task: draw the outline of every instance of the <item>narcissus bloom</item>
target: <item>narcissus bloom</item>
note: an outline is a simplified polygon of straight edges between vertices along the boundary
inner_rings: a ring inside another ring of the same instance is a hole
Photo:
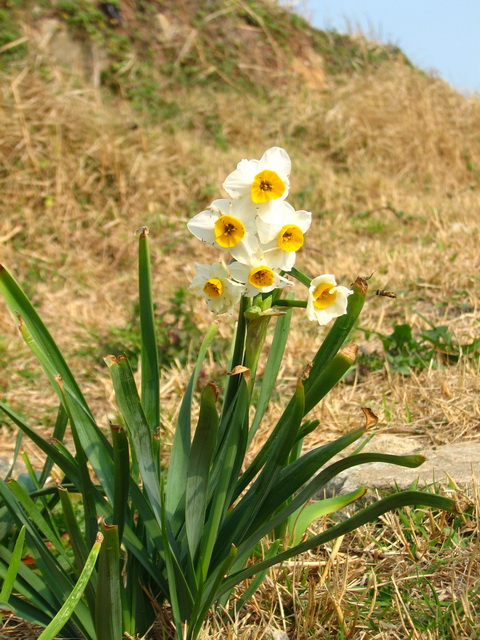
[[[232,251],[232,249],[241,243],[246,243],[250,251],[254,250],[259,245],[256,238],[255,211],[251,211],[237,203],[224,199],[217,199],[207,209],[194,216],[187,224],[189,231],[199,239],[211,245]]]
[[[245,290],[245,286],[231,280],[231,275],[228,269],[224,263],[221,262],[209,265],[195,263],[196,273],[189,288],[196,291],[200,291],[205,295],[206,301],[211,311],[217,314],[221,314],[227,312],[232,314],[235,306],[239,301]]]
[[[223,184],[225,190],[233,199],[246,198],[255,204],[261,205],[279,199],[285,199],[288,194],[289,186],[289,176],[291,168],[291,161],[285,150],[279,147],[272,147],[265,152],[260,160],[242,160],[234,171],[228,176]]]
[[[310,285],[307,304],[307,315],[310,320],[316,320],[321,325],[325,325],[333,319],[346,313],[347,309],[347,298],[354,292],[343,286],[337,286],[335,276],[331,274],[324,274],[313,279]]]
[[[285,271],[290,271],[294,265],[297,251],[304,245],[304,235],[310,227],[312,214],[304,210],[296,211],[288,202],[280,201],[273,204],[268,211],[257,217],[257,232],[263,250],[271,255],[269,264]]]
[[[287,279],[279,275],[269,263],[268,255],[260,251],[255,252],[257,253],[242,257],[246,258],[245,263],[239,262],[235,262],[228,266],[232,277],[239,282],[245,285],[245,296],[253,297],[260,293],[266,293],[278,288],[282,288],[286,286],[293,286],[293,283]]]

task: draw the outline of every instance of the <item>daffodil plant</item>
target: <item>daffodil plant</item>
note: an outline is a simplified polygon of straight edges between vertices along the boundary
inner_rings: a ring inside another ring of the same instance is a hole
[[[223,184],[229,199],[218,199],[188,222],[189,231],[224,254],[212,265],[197,264],[191,290],[201,292],[213,314],[238,314],[228,373],[197,388],[202,364],[219,326],[215,319],[207,331],[178,412],[178,421],[167,464],[160,403],[159,371],[147,228],[139,232],[139,292],[141,337],[141,384],[138,388],[126,355],[106,356],[118,405],[118,419],[107,431],[98,424],[59,349],[19,285],[5,267],[0,265],[0,291],[19,325],[21,335],[40,362],[59,400],[58,415],[51,438],[43,438],[30,424],[30,419],[0,401],[0,411],[45,453],[43,468],[35,471],[25,455],[30,484],[8,477],[0,482],[0,586],[1,609],[44,626],[40,640],[59,637],[111,640],[144,636],[162,607],[168,602],[177,639],[196,640],[211,609],[236,614],[272,566],[344,534],[396,507],[419,504],[452,511],[454,504],[444,497],[415,491],[400,492],[361,508],[320,533],[308,532],[313,521],[361,498],[366,487],[345,495],[319,500],[317,496],[335,475],[358,464],[379,461],[410,467],[421,465],[424,457],[366,453],[340,454],[363,435],[372,421],[322,446],[302,451],[303,438],[320,425],[312,410],[353,364],[357,347],[348,339],[366,298],[367,281],[358,277],[350,287],[338,285],[332,273],[309,278],[293,266],[312,220],[311,212],[297,211],[287,202],[291,164],[285,150],[275,147],[266,151],[260,160],[242,160]],[[288,339],[291,316],[298,306],[306,310],[307,317],[320,325],[333,324],[300,373],[291,397],[282,399],[283,412],[275,426],[265,419]],[[261,380],[255,374],[271,321],[276,324]],[[294,281],[306,287],[306,299],[294,299]],[[260,448],[254,441],[258,428],[271,433]],[[250,579],[240,597],[234,587]],[[69,428],[74,451],[63,440]]]

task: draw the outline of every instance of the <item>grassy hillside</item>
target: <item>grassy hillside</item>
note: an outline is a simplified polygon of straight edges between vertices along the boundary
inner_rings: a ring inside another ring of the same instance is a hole
[[[187,350],[194,354],[209,319],[203,301],[185,292],[194,273],[193,262],[210,262],[216,252],[199,244],[186,230],[186,221],[220,195],[223,180],[241,158],[259,158],[270,145],[284,146],[292,158],[290,203],[313,212],[313,224],[297,263],[312,275],[334,272],[343,285],[372,272],[371,292],[355,338],[364,350],[357,370],[321,405],[322,431],[311,435],[310,444],[338,435],[362,420],[360,406],[369,404],[381,420],[380,430],[412,436],[429,445],[479,437],[480,423],[478,359],[462,355],[460,345],[469,345],[479,334],[480,98],[460,95],[442,81],[412,66],[400,50],[356,37],[318,31],[300,17],[264,0],[120,1],[110,17],[89,0],[5,0],[0,3],[0,259],[22,282],[86,389],[88,400],[104,425],[115,410],[103,355],[127,349],[136,363],[138,332],[136,316],[136,228],[150,226],[158,319],[163,321],[165,433],[172,432],[179,393],[186,383]],[[48,432],[54,415],[50,391],[5,308],[0,306],[0,396]],[[279,401],[310,357],[319,331],[298,314],[279,389]],[[385,361],[381,337],[390,336],[395,325],[407,324],[413,332],[406,361]],[[452,335],[438,350],[418,336],[419,331],[445,326]],[[212,357],[207,375],[215,376],[226,364],[221,343]],[[221,335],[231,335],[233,320],[221,315]],[[396,291],[396,300],[373,295],[378,287]],[[460,352],[457,363],[441,352]],[[2,433],[10,444],[10,430],[5,424]],[[345,612],[356,607],[348,600]]]

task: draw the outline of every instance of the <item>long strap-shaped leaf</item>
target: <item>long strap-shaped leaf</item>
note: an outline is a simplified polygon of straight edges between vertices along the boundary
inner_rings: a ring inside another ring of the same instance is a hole
[[[336,440],[311,450],[281,470],[278,482],[272,490],[268,499],[265,503],[265,510],[262,516],[267,517],[288,499],[295,494],[298,489],[311,479],[318,470],[332,458],[361,437],[365,432],[365,428],[360,428],[342,436]],[[231,527],[235,526],[235,521],[240,517],[240,513],[247,509],[250,497],[246,494],[228,517],[232,520]]]
[[[347,447],[359,439],[365,432],[365,428],[360,428],[340,437],[334,441],[318,447],[308,452],[281,470],[277,483],[271,492],[265,505],[265,509],[262,514],[264,518],[273,513],[287,500],[296,494],[298,490],[312,479],[319,469]]]
[[[59,375],[63,382],[65,393],[71,397],[72,401],[70,409],[75,420],[82,446],[93,468],[106,490],[109,497],[113,497],[112,479],[113,475],[111,446],[97,425],[85,400],[72,374],[56,344],[32,305],[16,281],[4,266],[0,264],[0,291],[13,314],[20,319],[20,330],[25,340],[39,361],[47,375],[56,393],[62,400],[62,395],[56,379]]]
[[[152,432],[156,432],[160,423],[160,390],[158,345],[156,336],[154,310],[152,291],[149,242],[148,237],[149,230],[144,226],[139,235],[139,261],[138,265],[139,287],[140,320],[141,334],[141,398],[146,418]]]
[[[254,436],[268,407],[278,374],[282,360],[285,347],[289,333],[289,329],[292,315],[292,310],[288,309],[284,315],[278,316],[272,344],[275,346],[270,350],[262,381],[260,393],[256,405],[255,415],[250,428],[248,436],[248,443],[251,443]]]
[[[186,494],[186,506],[185,517],[186,533],[192,562],[194,561],[203,534],[208,494],[208,485],[211,463],[216,444],[218,425],[218,415],[216,409],[217,390],[214,384],[208,384],[202,392],[199,417],[190,453],[187,475]]]
[[[179,415],[172,448],[167,479],[166,494],[166,510],[169,521],[175,532],[183,522],[184,507],[180,506],[184,500],[191,441],[191,407],[193,395],[204,358],[211,343],[219,328],[218,323],[214,323],[208,328],[199,351],[196,365],[184,395],[180,408]],[[175,522],[172,516],[179,510]]]
[[[77,487],[81,486],[77,463],[59,442],[57,446],[48,442],[34,430],[25,423],[24,419],[6,405],[0,402],[0,409],[48,456],[55,462]],[[130,482],[130,494],[148,532],[149,537],[160,551],[163,545],[160,526],[156,520],[146,499],[138,486]],[[132,529],[125,525],[125,542],[131,551],[153,578],[160,583],[165,592],[166,586],[164,579],[157,568],[153,566],[143,545],[138,539]],[[113,513],[111,505],[95,487],[93,493],[100,515],[107,517],[112,517]]]
[[[298,545],[291,548],[273,557],[245,569],[227,578],[218,591],[217,596],[231,589],[237,584],[249,578],[259,572],[327,542],[356,529],[364,524],[375,520],[380,516],[389,511],[406,506],[427,506],[448,511],[456,511],[455,502],[451,499],[423,492],[411,491],[404,491],[387,497],[364,509],[355,515]]]
[[[244,505],[248,505],[247,509],[240,504],[235,518],[227,518],[220,533],[219,538],[222,547],[226,547],[232,543],[238,547],[245,533],[258,516],[263,522],[263,504],[269,511],[268,496],[277,483],[280,472],[285,464],[296,437],[304,411],[304,387],[299,379],[296,389],[294,410],[290,413],[288,422],[272,448],[271,455],[263,470],[244,498]],[[221,554],[220,548],[217,542],[217,552]]]
[[[4,603],[8,603],[18,572],[21,561],[22,554],[25,537],[26,528],[23,525],[18,535],[11,558],[10,564],[6,573],[0,593],[0,602]],[[0,623],[2,618],[0,614]]]
[[[15,479],[10,479],[7,484],[12,493],[16,498],[37,528],[52,545],[64,562],[66,567],[70,567],[71,561],[62,543],[55,530],[51,528],[50,524],[45,518],[35,503],[30,497],[23,487]]]
[[[328,364],[314,379],[313,384],[311,379],[312,371],[304,383],[305,391],[305,402],[304,415],[310,411],[328,392],[341,378],[348,369],[354,362],[356,350],[347,348],[334,356]],[[292,413],[295,409],[295,395],[293,395],[274,429],[261,449],[239,480],[235,492],[235,496],[239,496],[248,485],[270,457],[278,439],[284,431]]]
[[[71,372],[55,342],[32,305],[17,282],[9,272],[6,267],[0,264],[0,292],[3,296],[12,313],[16,317],[20,316],[27,328],[42,355],[41,366],[49,365],[49,372],[53,370],[54,374],[60,375],[83,408],[93,419],[86,402]]]
[[[210,484],[212,495],[209,507],[209,516],[203,533],[198,566],[201,583],[205,580],[209,570],[215,545],[219,538],[219,531],[231,502],[231,495],[238,468],[238,457],[239,449],[243,447],[243,435],[246,430],[245,423],[248,418],[248,389],[245,381],[242,376],[231,410],[231,417],[222,446],[218,454],[218,464],[217,468],[222,470],[220,474],[211,477]],[[221,544],[223,549],[225,540],[221,539]]]
[[[34,607],[49,615],[46,624],[58,609],[58,603],[45,581],[41,579],[37,571],[33,571],[25,563],[20,563],[15,580],[15,592],[21,595],[24,601],[30,601]],[[5,581],[7,571],[13,561],[11,552],[0,544],[0,577]]]
[[[66,593],[72,588],[72,581],[69,575],[57,559],[46,546],[42,536],[26,513],[22,504],[13,494],[7,485],[0,480],[0,492],[14,519],[20,525],[25,525],[29,538],[29,544],[30,552],[42,575],[43,580],[47,583],[49,589],[60,606],[64,601]],[[72,620],[87,637],[94,632],[92,619],[84,601],[79,601],[75,611]]]
[[[69,620],[83,593],[88,583],[102,545],[103,537],[101,533],[98,533],[95,543],[93,545],[84,568],[77,582],[61,608],[55,617],[39,636],[38,640],[53,640],[57,634]],[[95,636],[92,637],[93,640]]]
[[[191,616],[191,625],[187,634],[187,640],[195,640],[199,633],[208,611],[217,598],[217,590],[224,576],[227,574],[235,559],[237,554],[237,550],[233,544],[227,556],[212,575],[207,588],[203,591],[202,598],[197,600]]]
[[[158,459],[154,457],[152,443],[153,434],[147,422],[140,399],[130,365],[126,356],[108,356],[105,360],[110,371],[115,391],[117,402],[124,419],[132,446],[135,452],[143,482],[143,487],[147,494],[158,523],[161,524],[160,485]]]
[[[120,553],[118,533],[118,527],[114,525],[109,525],[102,523],[103,544],[99,554],[98,573],[98,582],[96,595],[95,618],[95,629],[99,640],[119,640],[123,636],[122,619],[122,603],[120,567]]]
[[[267,520],[254,522],[247,533],[248,537],[242,544],[239,552],[254,546],[260,540],[273,529],[280,525],[295,511],[306,503],[310,498],[314,496],[334,477],[343,471],[358,465],[374,462],[383,462],[413,468],[420,466],[426,459],[420,455],[409,455],[403,456],[372,453],[367,453],[349,456],[330,465],[316,476],[303,488],[299,491],[295,497],[275,514],[271,519]]]

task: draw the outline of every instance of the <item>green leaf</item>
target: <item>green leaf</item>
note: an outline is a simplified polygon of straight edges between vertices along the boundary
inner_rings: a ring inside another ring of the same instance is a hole
[[[17,574],[15,580],[15,592],[21,595],[23,599],[30,601],[34,606],[45,613],[50,615],[46,622],[47,624],[58,608],[56,600],[45,581],[41,579],[37,572],[32,571],[26,564],[20,563],[18,567]],[[0,577],[5,580],[9,568],[13,561],[11,552],[0,544]],[[14,596],[11,596],[13,602]],[[14,605],[16,610],[18,607]]]
[[[243,455],[239,455],[239,450],[244,451],[248,426],[248,389],[245,381],[241,375],[240,385],[237,390],[237,394],[225,418],[228,422],[228,427],[225,431],[225,437],[218,450],[215,454],[215,470],[211,475],[210,484],[212,495],[209,505],[209,516],[203,532],[199,563],[200,571],[200,583],[204,581],[208,574],[214,548],[218,540],[219,530],[231,503],[231,496],[239,467],[243,459]],[[221,539],[222,547],[229,543]],[[214,563],[218,559],[215,554]],[[223,558],[222,552],[219,557]]]
[[[16,540],[13,552],[11,556],[10,564],[9,566],[0,591],[0,603],[8,603],[18,573],[22,555],[26,529],[24,525],[20,530]],[[0,623],[2,618],[0,614]]]
[[[80,477],[80,483],[76,486],[81,491],[84,513],[86,544],[92,545],[96,537],[97,529],[97,514],[95,502],[93,484],[90,474],[90,470],[88,466],[88,461],[79,436],[76,419],[79,418],[82,423],[84,420],[84,416],[75,411],[75,405],[71,398],[65,392],[62,380],[57,379],[63,401],[63,405],[67,414],[76,450],[76,459],[78,467],[78,473]],[[111,484],[109,481],[109,486],[104,488],[107,492]]]
[[[98,533],[96,539],[88,556],[87,561],[81,574],[77,582],[61,608],[54,618],[39,636],[37,640],[53,640],[58,633],[65,625],[69,620],[79,601],[88,583],[95,566],[96,561],[102,544],[103,538],[102,534]],[[99,640],[104,640],[100,637]]]
[[[7,484],[12,493],[22,506],[28,516],[37,528],[43,535],[53,546],[58,554],[64,561],[66,566],[70,567],[71,563],[70,559],[56,531],[52,529],[49,523],[44,517],[41,512],[25,490],[16,480],[10,479]]]
[[[83,396],[73,376],[56,344],[35,310],[19,285],[6,268],[0,264],[0,291],[12,313],[15,317],[20,318],[20,329],[24,325],[36,347],[36,355],[38,354],[40,362],[49,376],[57,374],[61,376],[77,401],[86,413],[93,419]]]
[[[170,544],[169,528],[167,519],[166,502],[164,497],[163,482],[164,482],[162,477],[161,486],[162,532],[165,564],[166,568],[168,587],[166,593],[172,608],[172,613],[178,637],[178,640],[183,640],[182,621],[189,617],[194,602],[185,578],[179,566],[178,561]]]
[[[404,491],[387,497],[362,510],[358,513],[321,533],[308,539],[308,540],[264,561],[256,564],[227,577],[219,589],[218,596],[231,589],[237,584],[274,565],[285,561],[296,555],[303,553],[356,529],[361,526],[376,519],[387,512],[405,506],[427,506],[448,511],[456,511],[455,502],[451,499],[423,492],[411,491]]]
[[[117,525],[108,525],[102,522],[103,545],[99,553],[98,572],[98,583],[96,593],[95,620],[95,629],[99,640],[120,640],[123,636],[123,617],[120,568],[120,551]]]
[[[88,549],[82,534],[75,515],[69,492],[65,488],[60,485],[58,489],[64,517],[65,524],[68,534],[71,547],[73,552],[77,573],[79,576],[88,557]],[[86,588],[86,595],[91,612],[95,610],[95,588],[97,583],[95,570],[90,581]]]
[[[268,568],[256,574],[238,599],[235,599],[234,605],[229,614],[234,620],[238,613],[243,606],[255,593],[264,579],[268,571]],[[273,542],[266,552],[265,559],[270,558],[277,554],[279,548],[282,540],[278,539],[273,541]],[[230,592],[226,592],[222,597],[219,603],[220,606],[226,606]],[[232,567],[231,571],[234,571],[238,560],[238,556]],[[241,558],[241,568],[245,563],[245,559]]]
[[[96,423],[80,390],[58,347],[28,299],[19,285],[4,266],[0,264],[0,291],[14,316],[20,320],[20,330],[26,342],[39,361],[47,375],[56,393],[61,397],[60,389],[56,381],[58,375],[63,381],[65,393],[72,398],[71,410],[79,431],[79,437],[83,448],[96,473],[111,498],[109,481],[113,477],[111,459],[111,447]]]
[[[160,423],[160,388],[158,346],[155,325],[154,308],[152,294],[149,242],[148,237],[149,231],[147,227],[143,227],[139,235],[139,262],[138,266],[139,286],[140,322],[141,330],[141,398],[146,418],[152,432],[156,432]]]
[[[213,323],[209,328],[205,336],[199,351],[197,362],[181,403],[177,425],[175,432],[169,466],[166,490],[166,508],[170,523],[174,529],[179,528],[184,520],[184,503],[188,464],[191,442],[191,406],[193,395],[204,358],[211,343],[219,328],[218,323]],[[178,509],[176,523],[172,519]]]
[[[237,549],[232,545],[228,554],[222,563],[218,566],[216,571],[211,575],[207,586],[202,595],[202,599],[197,599],[195,606],[190,619],[191,625],[187,634],[187,640],[195,640],[207,615],[208,611],[212,605],[218,598],[218,588],[224,577],[228,572],[236,557],[237,553]]]
[[[63,404],[60,404],[58,410],[56,421],[52,437],[61,442],[65,433],[68,422],[68,417]],[[39,480],[40,486],[43,486],[49,476],[54,464],[54,460],[47,456]]]
[[[308,387],[305,398],[305,414],[311,411],[342,378],[354,363],[357,350],[357,347],[352,343],[334,356],[331,361],[327,364],[319,374],[314,376],[314,381],[309,383],[305,382],[305,386]]]
[[[204,388],[201,398],[199,418],[191,448],[187,473],[185,523],[188,542],[192,561],[194,561],[204,530],[208,483],[211,463],[217,440],[218,426],[218,416],[216,408],[217,390],[214,384],[210,383]]]
[[[37,529],[33,521],[25,511],[21,503],[3,481],[0,481],[0,492],[15,521],[20,525],[25,525],[29,538],[29,550],[42,576],[42,580],[47,584],[50,591],[58,604],[63,603],[65,599],[65,593],[68,593],[72,586],[72,581],[60,562],[47,547],[43,539],[43,535]],[[72,615],[72,622],[88,637],[90,632],[94,633],[91,616],[84,601],[80,601]],[[66,564],[71,565],[68,559]]]
[[[362,487],[352,492],[342,495],[317,501],[301,507],[290,516],[289,521],[291,524],[291,531],[290,544],[297,545],[308,528],[315,520],[321,517],[335,512],[344,508],[364,495],[366,491],[366,487]]]
[[[111,430],[114,455],[114,471],[115,475],[114,490],[113,513],[113,524],[118,525],[118,535],[120,542],[122,541],[125,522],[127,514],[130,476],[130,471],[129,448],[127,435],[121,427],[111,424]]]
[[[289,332],[292,314],[292,310],[290,309],[283,315],[278,317],[276,325],[271,349],[270,350],[264,373],[260,393],[256,405],[255,415],[250,428],[248,438],[248,444],[250,444],[255,434],[268,407],[274,387],[276,382]],[[287,297],[288,300],[294,294],[290,294]]]
[[[110,356],[106,357],[105,361],[110,370],[118,405],[123,416],[129,437],[137,459],[143,482],[143,487],[147,494],[158,523],[161,521],[160,490],[158,459],[154,456],[152,442],[153,434],[148,424],[142,407],[133,375],[127,357],[123,355],[118,357]]]
[[[280,525],[298,508],[304,505],[310,498],[318,493],[330,480],[341,472],[357,465],[372,462],[382,462],[415,468],[424,462],[425,458],[419,455],[401,456],[372,453],[366,453],[346,457],[328,466],[317,475],[296,494],[292,501],[288,503],[269,520],[264,516],[264,525],[258,521],[251,527],[249,534],[254,531],[255,527],[259,526],[258,530],[242,543],[239,552],[243,552],[244,548],[250,548],[274,528]],[[273,492],[271,502],[278,503],[281,492],[286,491],[284,486],[280,479],[277,490]],[[301,463],[301,457],[296,463]],[[271,505],[269,500],[270,510]]]
[[[304,412],[304,388],[299,379],[296,389],[294,410],[290,413],[289,418],[282,431],[271,448],[269,458],[264,468],[254,483],[226,519],[218,536],[219,542],[224,549],[231,543],[238,546],[256,519],[264,520],[263,511],[270,512],[269,495],[277,484],[281,470],[286,463],[291,450],[294,445]]]

